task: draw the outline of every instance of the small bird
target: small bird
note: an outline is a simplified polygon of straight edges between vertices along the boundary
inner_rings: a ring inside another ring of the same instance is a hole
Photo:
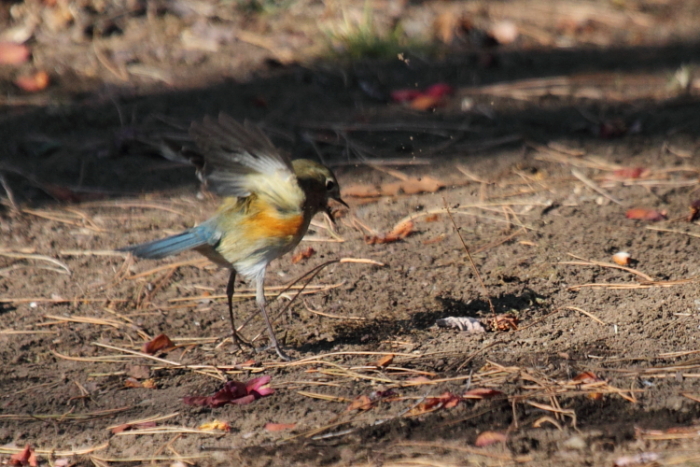
[[[277,149],[259,128],[246,121],[243,125],[221,112],[217,121],[206,116],[202,123],[193,122],[189,132],[202,154],[198,175],[211,191],[223,197],[221,204],[213,217],[198,225],[174,236],[120,249],[141,258],[157,259],[194,249],[219,265],[231,270],[226,292],[234,342],[240,346],[242,342],[235,329],[232,301],[236,273],[255,284],[257,304],[265,320],[270,337],[271,345],[282,359],[290,360],[277,341],[272,324],[266,310],[264,282],[267,267],[271,261],[292,250],[304,236],[314,215],[321,211],[331,214],[328,202],[331,198],[348,207],[341,197],[337,179],[329,168],[312,160],[301,159],[292,161]]]

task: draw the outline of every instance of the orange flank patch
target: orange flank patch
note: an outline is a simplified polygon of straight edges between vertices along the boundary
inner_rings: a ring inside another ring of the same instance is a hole
[[[251,236],[258,238],[275,237],[291,237],[299,235],[304,222],[303,214],[291,215],[286,215],[281,214],[267,203],[256,199],[255,204],[251,205],[250,215],[243,222]]]

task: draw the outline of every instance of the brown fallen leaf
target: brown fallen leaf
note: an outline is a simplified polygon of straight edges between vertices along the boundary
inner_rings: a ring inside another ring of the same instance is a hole
[[[613,179],[623,180],[630,179],[636,179],[643,178],[649,175],[651,171],[647,168],[643,167],[629,167],[618,169],[613,171],[612,176]]]
[[[470,390],[463,394],[462,399],[472,399],[476,400],[489,399],[503,394],[502,392],[494,389],[488,388],[475,388]]]
[[[667,212],[641,208],[635,208],[629,209],[626,213],[626,217],[629,219],[641,220],[645,220],[655,222],[667,219]]]
[[[414,230],[414,222],[410,221],[405,221],[398,224],[387,234],[383,236],[365,236],[365,242],[369,245],[391,243],[401,240],[409,236]]]
[[[489,325],[493,331],[501,331],[518,330],[518,325],[519,319],[515,316],[507,314],[501,314],[493,318],[487,318],[488,325]]]
[[[23,450],[11,456],[9,461],[9,465],[14,466],[24,466],[28,465],[31,467],[36,467],[38,464],[36,456],[33,449],[28,443]]]
[[[507,436],[503,433],[492,431],[484,431],[478,436],[475,442],[475,446],[480,447],[485,447],[497,443],[505,443],[507,440]]]
[[[152,428],[157,426],[156,422],[144,422],[140,423],[128,423],[116,426],[111,429],[111,434],[115,434],[129,430],[135,429],[148,428]]]
[[[21,44],[10,42],[0,42],[0,65],[18,65],[24,63],[29,59],[30,51],[28,47]]]
[[[21,75],[14,80],[14,84],[24,91],[29,92],[37,92],[45,89],[50,84],[50,76],[44,71],[39,71],[30,75]]]
[[[461,397],[447,391],[439,396],[429,398],[424,402],[413,408],[409,413],[409,415],[416,416],[432,412],[444,408],[452,408],[457,406],[462,401]]]
[[[434,109],[445,104],[443,97],[438,96],[426,95],[424,94],[417,97],[410,101],[409,107],[415,110],[426,111]]]
[[[351,184],[343,187],[341,191],[343,198],[349,197],[366,198],[371,198],[378,197],[382,196],[382,193],[378,187],[373,185]]]
[[[366,411],[370,409],[374,406],[374,402],[366,395],[361,395],[356,397],[346,409],[346,411],[350,411],[357,410]]]
[[[303,260],[309,259],[316,252],[312,247],[308,247],[298,252],[293,255],[291,260],[293,264],[295,264]]]
[[[293,429],[296,427],[296,423],[286,423],[288,424],[280,423],[274,423],[268,422],[270,423],[266,423],[264,427],[266,431],[275,432]]]
[[[385,196],[395,196],[401,194],[410,195],[424,193],[433,193],[445,187],[445,184],[439,180],[429,176],[424,176],[422,177],[411,177],[407,179],[396,182],[391,182],[380,185],[381,194]]]
[[[219,431],[230,432],[231,428],[230,423],[216,419],[212,421],[202,424],[198,427],[200,430],[213,431],[217,430]]]
[[[693,201],[690,206],[690,213],[687,219],[688,222],[693,222],[699,219],[700,219],[700,199]]]
[[[387,354],[389,355],[384,355],[383,357],[376,361],[368,364],[370,365],[367,366],[375,366],[381,368],[383,368],[389,366],[393,361],[394,355],[392,354]]]
[[[153,355],[159,352],[167,352],[175,348],[175,344],[172,342],[168,336],[164,334],[160,334],[142,346],[142,352],[151,355]]]

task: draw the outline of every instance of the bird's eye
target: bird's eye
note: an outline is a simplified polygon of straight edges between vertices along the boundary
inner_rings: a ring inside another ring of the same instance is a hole
[[[330,191],[334,189],[336,185],[334,181],[329,179],[326,182],[326,187],[327,191]]]

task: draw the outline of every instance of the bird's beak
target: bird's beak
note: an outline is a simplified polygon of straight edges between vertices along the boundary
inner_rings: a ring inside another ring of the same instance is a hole
[[[325,210],[332,222],[335,224],[336,222],[331,210],[330,205],[327,204]],[[349,205],[345,202],[339,197],[335,198],[331,198],[344,206],[349,209]]]

